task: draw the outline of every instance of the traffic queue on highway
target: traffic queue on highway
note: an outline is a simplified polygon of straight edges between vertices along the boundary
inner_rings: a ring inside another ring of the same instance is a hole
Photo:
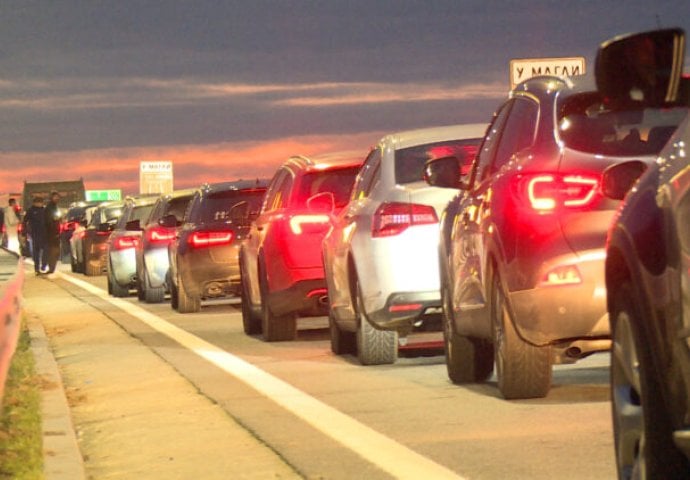
[[[558,77],[535,77],[517,85],[487,124],[448,126],[393,133],[382,138],[362,160],[293,156],[278,168],[271,180],[240,180],[210,184],[165,195],[132,197],[122,201],[83,206],[68,241],[72,271],[107,276],[109,294],[119,297],[134,295],[147,304],[168,301],[180,313],[198,312],[209,299],[240,297],[244,332],[269,342],[295,339],[300,316],[328,316],[332,352],[355,355],[362,365],[393,364],[409,333],[419,330],[442,330],[449,379],[458,384],[484,382],[494,373],[501,394],[505,399],[539,398],[549,394],[553,364],[574,362],[593,353],[612,349],[612,396],[616,457],[620,478],[686,478],[690,473],[690,326],[690,171],[685,148],[690,139],[688,79],[681,77],[685,33],[672,29],[618,37],[601,45],[597,57],[596,86]]]

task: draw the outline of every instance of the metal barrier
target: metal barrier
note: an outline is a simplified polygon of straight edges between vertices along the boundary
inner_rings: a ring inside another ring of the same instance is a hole
[[[14,272],[7,272],[12,277],[5,282],[0,283],[0,403],[3,397],[5,384],[12,357],[16,348],[20,330],[21,316],[22,290],[24,279],[24,268],[21,260],[17,260],[16,268]]]

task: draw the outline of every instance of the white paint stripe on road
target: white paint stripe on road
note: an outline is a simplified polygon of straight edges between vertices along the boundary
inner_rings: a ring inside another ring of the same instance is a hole
[[[373,464],[397,478],[404,479],[463,479],[459,475],[391,439],[268,373],[232,354],[172,324],[144,309],[127,301],[111,297],[103,290],[89,283],[66,274],[58,273],[61,277],[75,285],[107,301],[140,320],[155,330],[167,336],[246,384],[297,416],[318,430],[361,456]]]

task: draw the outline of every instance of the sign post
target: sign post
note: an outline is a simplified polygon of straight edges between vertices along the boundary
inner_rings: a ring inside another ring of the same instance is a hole
[[[518,83],[535,76],[546,75],[550,75],[560,77],[570,77],[585,74],[585,57],[563,57],[561,58],[543,58],[521,59],[514,59],[510,61],[510,76],[511,90],[515,88]]]
[[[153,162],[140,162],[140,194],[163,194],[172,193],[173,189],[173,169],[172,162],[168,161],[155,161]]]

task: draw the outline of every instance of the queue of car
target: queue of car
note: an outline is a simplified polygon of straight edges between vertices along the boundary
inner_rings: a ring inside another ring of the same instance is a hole
[[[331,348],[335,354],[355,354],[362,365],[393,364],[407,335],[430,323],[442,331],[448,377],[456,384],[484,382],[495,372],[500,394],[507,399],[543,397],[550,391],[553,364],[574,362],[596,352],[612,350],[611,384],[616,458],[620,478],[687,478],[690,471],[690,234],[690,175],[688,167],[690,80],[681,78],[685,32],[673,29],[615,38],[598,51],[596,86],[556,77],[535,77],[516,86],[488,123],[430,128],[387,135],[361,160],[293,156],[277,169],[270,182],[242,180],[211,184],[167,195],[85,206],[73,225],[70,243],[72,271],[93,275],[107,273],[109,293],[123,297],[136,289],[139,300],[154,303],[170,298],[171,307],[181,313],[198,312],[206,299],[240,297],[244,332],[270,342],[295,339],[299,316],[328,316]]]

